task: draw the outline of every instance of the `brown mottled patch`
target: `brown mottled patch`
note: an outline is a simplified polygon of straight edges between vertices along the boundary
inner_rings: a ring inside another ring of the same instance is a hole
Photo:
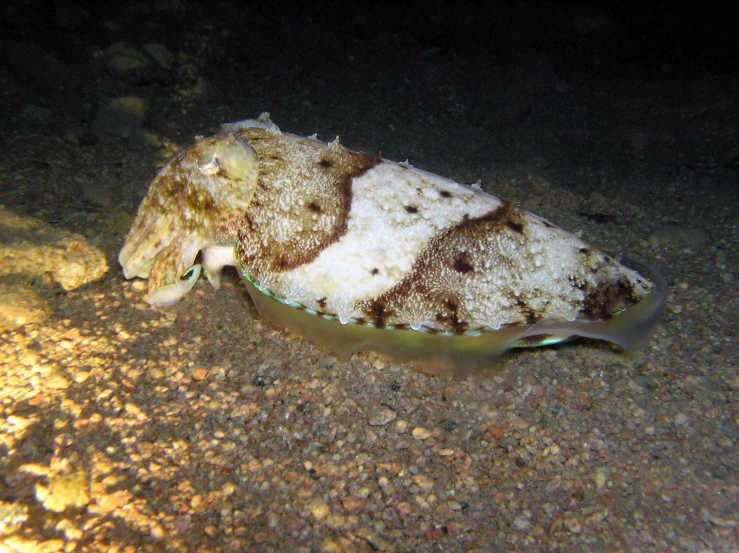
[[[211,225],[212,228],[218,236],[227,236],[231,237],[235,236],[237,231],[243,224],[243,214],[231,212],[222,213],[220,218],[215,223]]]
[[[379,270],[378,268],[373,268],[371,271],[371,273],[374,277],[374,275],[378,275],[380,271]]]
[[[623,310],[637,300],[633,287],[626,277],[621,276],[618,280],[600,283],[598,286],[586,288],[586,296],[583,302],[582,312],[589,320],[607,320],[611,318],[613,314]]]
[[[441,303],[442,310],[436,314],[435,318],[437,322],[449,328],[455,332],[461,334],[469,327],[469,323],[460,319],[459,315],[460,305],[456,299],[447,299]]]
[[[474,268],[471,262],[470,257],[466,252],[459,252],[454,258],[452,266],[455,271],[459,273],[466,274],[474,271]]]
[[[541,315],[536,313],[534,309],[524,301],[524,299],[520,297],[515,297],[515,305],[517,306],[524,317],[525,321],[529,324],[533,324],[537,322],[542,319]]]
[[[379,328],[384,328],[386,319],[392,313],[387,310],[385,303],[380,299],[376,299],[368,302],[364,310],[366,318],[375,324]]]
[[[318,299],[316,303],[317,303],[320,308],[325,311],[327,303],[327,298],[325,297],[321,297],[323,298]]]
[[[487,242],[490,235],[499,234],[511,238],[521,234],[511,229],[511,223],[519,224],[524,231],[525,222],[519,210],[511,203],[505,203],[485,215],[474,218],[465,215],[459,223],[431,239],[426,247],[418,256],[406,277],[377,299],[384,306],[386,313],[383,318],[384,324],[404,324],[408,321],[392,319],[394,314],[407,312],[409,302],[415,303],[421,312],[428,312],[445,331],[461,333],[469,328],[469,322],[472,318],[471,309],[462,291],[466,289],[469,281],[486,262],[494,259],[497,264],[503,266],[508,260],[499,252],[491,251]],[[370,301],[360,307],[366,312],[375,307]],[[537,316],[532,312],[528,314],[529,320]]]
[[[237,178],[214,178],[191,169],[197,164],[204,152],[217,150],[220,143],[229,139],[220,136],[198,139],[196,144],[179,154],[158,174],[141,206],[139,213],[149,213],[157,219],[151,228],[156,229],[156,233],[166,237],[162,243],[155,245],[155,248],[164,247],[172,238],[168,235],[176,231],[185,234],[195,241],[203,237],[222,243],[232,242],[236,238],[238,223],[237,210],[232,207],[236,204],[247,204],[252,194],[254,182],[247,183]],[[144,221],[138,218],[134,225],[139,225]]]
[[[504,202],[492,211],[479,217],[471,218],[465,214],[462,221],[456,226],[451,229],[446,233],[465,234],[483,234],[486,236],[492,233],[499,232],[505,227],[520,233],[524,227],[524,219],[520,211],[510,202]]]
[[[331,148],[319,142],[290,135],[269,133],[260,129],[245,129],[239,136],[253,146],[259,158],[258,186],[246,215],[250,223],[240,230],[236,254],[249,273],[258,279],[267,274],[288,271],[311,262],[326,248],[337,241],[346,233],[352,200],[351,182],[379,163],[382,159],[342,148]]]
[[[448,198],[452,197],[452,193],[449,192],[445,190],[443,190],[440,192],[440,196],[444,198]]]
[[[568,281],[572,287],[580,290],[584,290],[587,288],[587,284],[575,276],[569,276]]]
[[[511,220],[510,219],[505,221],[506,226],[510,229],[517,233],[522,234],[523,232],[523,226],[522,222]]]
[[[406,212],[410,214],[414,214],[418,213],[418,209],[416,206],[408,205],[409,206],[405,206],[405,208]]]

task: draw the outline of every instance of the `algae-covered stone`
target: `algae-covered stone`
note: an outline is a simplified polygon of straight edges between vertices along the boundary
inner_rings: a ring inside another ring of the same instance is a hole
[[[108,268],[103,252],[89,243],[84,236],[67,231],[34,218],[18,215],[7,209],[0,207],[0,329],[11,329],[28,324],[42,322],[49,314],[48,301],[43,297],[56,284],[69,291],[101,278],[106,273]]]

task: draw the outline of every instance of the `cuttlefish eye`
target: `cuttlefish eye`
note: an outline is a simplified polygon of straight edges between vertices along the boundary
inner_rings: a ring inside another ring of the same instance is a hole
[[[218,174],[233,179],[251,182],[255,179],[258,171],[258,161],[256,153],[249,144],[233,135],[226,137],[218,137],[208,144],[198,156],[196,161],[198,170],[202,175],[211,176]]]
[[[218,156],[214,154],[210,154],[210,159],[206,159],[205,163],[203,163],[199,160],[197,165],[198,169],[201,174],[209,176],[214,175],[218,173],[221,167],[221,162]]]

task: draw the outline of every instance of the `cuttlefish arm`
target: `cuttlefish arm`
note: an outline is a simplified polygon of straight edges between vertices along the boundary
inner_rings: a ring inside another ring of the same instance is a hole
[[[142,203],[118,258],[126,278],[149,278],[147,302],[153,305],[170,305],[177,302],[193,288],[203,269],[208,279],[215,288],[220,287],[220,277],[223,266],[234,264],[233,251],[241,218],[251,199],[256,185],[259,165],[256,153],[250,145],[232,134],[224,134],[203,139],[168,163],[159,173]],[[202,252],[202,266],[195,263],[197,256]]]
[[[157,256],[149,277],[149,293],[146,301],[151,305],[166,306],[175,304],[195,286],[202,272],[215,289],[221,289],[221,275],[224,267],[235,265],[233,253],[233,247],[227,246],[222,247],[209,246],[201,250],[202,264],[193,264],[199,246],[196,242],[184,243],[179,239],[174,241]]]
[[[149,277],[149,293],[146,301],[152,305],[167,306],[176,303],[194,287],[201,273],[201,264],[193,264],[201,245],[199,241],[193,241],[191,237],[182,235],[176,238],[166,247],[158,253],[154,260]]]

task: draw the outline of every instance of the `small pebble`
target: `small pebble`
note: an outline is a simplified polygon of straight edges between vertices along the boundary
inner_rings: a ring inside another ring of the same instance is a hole
[[[233,494],[236,490],[236,486],[232,483],[231,482],[224,484],[224,485],[221,490],[224,496],[229,496]]]
[[[524,516],[519,516],[514,519],[514,525],[517,529],[525,531],[526,530],[531,526],[531,524],[528,518]]]
[[[79,384],[84,382],[89,378],[90,374],[88,371],[79,371],[74,373],[73,378],[74,381]]]
[[[371,408],[368,422],[370,426],[383,426],[395,420],[397,415],[395,410],[385,404],[377,404]]]
[[[434,480],[428,476],[421,474],[419,474],[413,477],[414,483],[420,487],[424,492],[428,493],[433,488],[434,484]]]
[[[415,427],[412,432],[413,438],[416,440],[426,440],[432,436],[432,432],[424,427]]]
[[[462,509],[462,504],[455,500],[450,500],[448,503],[449,508],[454,511],[458,511]]]
[[[64,377],[60,375],[52,376],[52,377],[45,381],[46,386],[52,389],[61,390],[69,388],[70,384],[69,380]]]
[[[597,489],[601,489],[605,486],[606,482],[606,474],[605,469],[600,468],[595,471],[593,478]]]
[[[339,543],[329,538],[325,538],[321,545],[321,551],[325,553],[340,553],[344,550]]]
[[[312,500],[308,505],[308,509],[316,520],[321,520],[327,516],[330,512],[330,506],[324,501],[320,499]]]
[[[401,517],[408,517],[413,511],[413,505],[408,502],[400,502],[396,508]]]
[[[197,381],[201,381],[206,379],[208,375],[208,370],[204,368],[198,368],[193,371],[191,375],[193,379]]]
[[[60,513],[69,508],[82,509],[90,502],[89,487],[88,483],[89,477],[85,471],[78,471],[64,475],[57,475],[50,478],[48,487],[44,487],[40,483],[36,485],[35,491],[36,499],[42,504],[45,509],[55,512]]]
[[[574,534],[579,534],[582,530],[581,521],[576,517],[567,517],[564,521],[565,525],[570,532]]]
[[[158,541],[163,540],[167,535],[165,531],[160,524],[153,524],[150,529],[150,535],[153,540]]]
[[[131,283],[131,289],[133,292],[140,293],[145,292],[147,289],[147,285],[146,281],[142,280],[135,280],[135,281]]]

